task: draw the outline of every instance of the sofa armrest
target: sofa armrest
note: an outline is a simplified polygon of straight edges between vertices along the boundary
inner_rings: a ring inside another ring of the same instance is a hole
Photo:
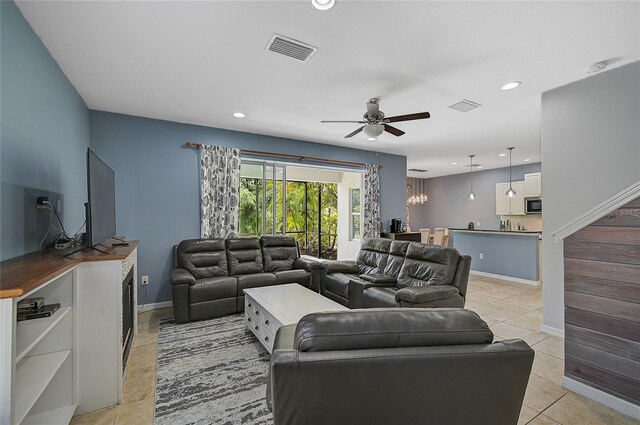
[[[382,274],[364,274],[359,276],[362,280],[375,284],[385,284],[389,283],[391,284],[395,284],[397,280],[396,277],[388,275]],[[393,285],[381,285],[384,286],[395,286]]]
[[[186,269],[176,268],[171,271],[170,281],[172,285],[186,284],[191,285],[195,284],[196,280],[194,276],[190,274]]]
[[[390,276],[380,275],[360,275],[359,278],[350,279],[348,289],[348,307],[351,309],[359,309],[364,308],[363,301],[363,293],[367,288],[376,287],[391,287],[396,285],[396,279]]]
[[[354,261],[343,261],[329,260],[327,261],[323,261],[322,263],[326,268],[327,273],[341,273],[358,274],[361,267]]]
[[[402,288],[396,292],[395,296],[396,302],[404,301],[417,304],[426,303],[454,297],[459,295],[459,290],[455,287],[447,285],[442,285],[440,286],[431,286],[409,287]]]
[[[302,269],[308,272],[312,272],[315,269],[325,269],[326,267],[322,263],[317,260],[306,258],[299,257],[294,260],[293,267],[295,269]]]

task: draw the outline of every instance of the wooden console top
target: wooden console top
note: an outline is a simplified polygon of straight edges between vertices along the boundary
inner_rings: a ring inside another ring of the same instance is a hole
[[[74,249],[64,251],[48,250],[42,253],[33,253],[7,260],[0,263],[0,298],[15,298],[20,297],[52,279],[71,269],[82,262],[93,261],[109,261],[126,259],[137,246],[139,241],[129,241],[128,246],[113,246],[111,240],[102,244],[98,247],[108,253],[104,253],[89,249],[77,252],[67,257],[66,254]]]

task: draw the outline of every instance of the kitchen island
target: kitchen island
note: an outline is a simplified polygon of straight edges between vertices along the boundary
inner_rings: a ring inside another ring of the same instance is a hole
[[[485,230],[481,229],[475,230],[449,228],[453,236],[453,247],[463,254],[472,256],[471,272],[478,275],[499,278],[532,285],[539,285],[541,280],[540,275],[540,245],[541,231],[513,231]]]

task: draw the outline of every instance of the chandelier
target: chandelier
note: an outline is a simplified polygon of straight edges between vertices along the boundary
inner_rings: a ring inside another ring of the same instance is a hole
[[[407,199],[407,205],[423,205],[428,201],[428,197],[424,190],[424,179],[419,179],[413,178],[413,185],[410,186],[410,190],[411,192]],[[416,180],[418,187],[416,189]]]

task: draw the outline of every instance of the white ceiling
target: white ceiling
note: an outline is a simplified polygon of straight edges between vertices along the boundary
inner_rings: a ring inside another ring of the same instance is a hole
[[[586,77],[585,66],[607,59],[610,69],[640,59],[639,3],[635,1],[535,2],[450,2],[350,1],[338,0],[334,8],[323,13],[314,9],[305,1],[254,1],[178,2],[20,1],[16,3],[90,108],[108,111],[406,155],[409,168],[426,168],[428,177],[465,172],[469,153],[486,169],[507,166],[509,159],[497,157],[508,146],[514,146],[514,165],[526,158],[540,161],[540,93]],[[386,133],[375,142],[367,142],[363,135],[348,140],[342,137],[358,127],[354,124],[320,124],[320,120],[359,120],[365,111],[365,101],[376,96],[381,98],[381,109],[389,116],[429,110],[432,119],[396,124],[408,134],[398,138]],[[319,50],[307,64],[264,50],[274,32],[317,46]],[[447,108],[464,97],[484,106],[466,114]],[[523,80],[522,86],[512,91],[499,90],[504,82]],[[248,115],[243,120],[231,117],[238,110]]]

